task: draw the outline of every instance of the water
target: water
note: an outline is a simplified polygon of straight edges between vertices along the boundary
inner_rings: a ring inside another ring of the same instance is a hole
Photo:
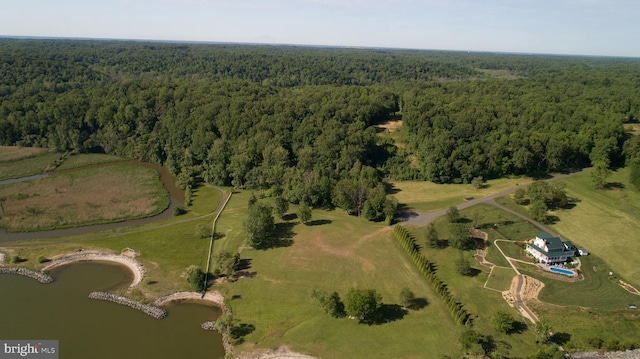
[[[158,320],[134,309],[113,303],[88,299],[88,294],[93,291],[107,291],[126,286],[131,283],[132,275],[125,267],[103,263],[78,263],[53,269],[50,274],[57,280],[51,284],[41,284],[30,278],[14,275],[0,275],[0,339],[48,339],[59,340],[61,358],[90,358],[94,359],[109,358],[174,358],[191,357],[216,359],[225,356],[219,333],[202,330],[199,325],[204,321],[215,320],[219,314],[218,308],[194,303],[176,303],[165,306],[170,314],[164,319]]]
[[[569,276],[573,276],[576,274],[572,271],[555,267],[549,267],[550,271],[557,273],[563,274]]]

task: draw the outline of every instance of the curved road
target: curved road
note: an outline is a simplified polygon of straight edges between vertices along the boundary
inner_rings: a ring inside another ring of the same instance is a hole
[[[555,235],[549,229],[538,222],[532,220],[525,216],[498,204],[494,201],[495,199],[514,192],[518,189],[528,187],[528,184],[515,187],[484,197],[471,200],[457,205],[457,209],[463,209],[482,203],[493,205],[528,221],[540,228],[546,231],[550,234]],[[400,219],[407,224],[415,226],[421,226],[429,224],[434,219],[440,216],[445,215],[448,209],[444,209],[439,211],[426,213],[422,212],[405,212],[399,215]],[[570,173],[557,175],[543,180],[547,182],[570,176],[590,170],[592,168],[586,168],[579,171]]]
[[[525,220],[536,226],[542,230],[554,236],[558,235],[542,224],[528,217],[495,202],[495,198],[501,197],[514,192],[520,188],[526,188],[528,184],[508,189],[495,194],[465,202],[457,206],[458,209],[464,209],[481,203],[485,203],[491,205]],[[524,283],[523,275],[518,270],[511,260],[512,258],[508,257],[496,243],[501,240],[496,240],[494,243],[498,249],[517,274],[517,285],[515,305],[522,315],[530,320],[535,324],[538,320],[537,316],[526,305],[522,297],[522,290]],[[405,212],[398,217],[406,224],[416,226],[421,226],[426,225],[438,217],[446,214],[449,209],[444,209],[439,211],[427,213],[413,212]],[[574,175],[588,170],[591,168],[586,168],[579,171],[571,173],[557,175],[544,180],[546,182]]]

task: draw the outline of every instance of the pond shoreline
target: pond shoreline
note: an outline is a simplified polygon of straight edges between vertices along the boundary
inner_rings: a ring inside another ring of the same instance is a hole
[[[41,271],[50,270],[57,267],[78,262],[84,262],[101,261],[114,263],[122,265],[129,269],[133,273],[134,279],[128,288],[133,288],[139,284],[144,276],[145,270],[141,263],[134,259],[127,256],[95,251],[83,251],[81,252],[69,253],[54,257],[51,261],[41,268]]]
[[[44,273],[32,271],[23,267],[0,267],[0,274],[15,274],[24,276],[35,279],[41,283],[46,284],[52,283],[54,280],[52,277]]]

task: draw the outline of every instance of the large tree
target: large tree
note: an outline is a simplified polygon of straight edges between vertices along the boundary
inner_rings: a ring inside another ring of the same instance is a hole
[[[515,319],[508,313],[504,311],[499,311],[492,317],[492,323],[495,329],[500,332],[504,333],[509,334],[514,330],[516,323]]]
[[[248,216],[243,223],[243,228],[246,234],[247,244],[255,248],[266,248],[272,245],[275,227],[274,220],[272,213],[272,207],[260,202],[258,202],[249,207]]]
[[[364,322],[370,321],[375,318],[381,306],[381,295],[372,289],[360,289],[350,288],[347,294],[345,302],[345,310],[348,315],[359,319]]]

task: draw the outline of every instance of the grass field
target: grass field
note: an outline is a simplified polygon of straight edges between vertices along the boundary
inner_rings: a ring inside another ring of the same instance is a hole
[[[46,153],[48,149],[33,147],[4,146],[0,146],[0,162],[8,162],[37,156]]]
[[[24,177],[43,173],[46,169],[51,167],[54,162],[61,156],[57,153],[43,153],[43,154],[27,157],[20,160],[5,162],[0,161],[0,180],[10,179]]]
[[[111,222],[126,219],[143,217],[159,213],[169,205],[168,197],[154,170],[137,166],[108,166],[106,167],[83,170],[52,176],[37,180],[7,185],[0,188],[0,197],[4,198],[0,227],[13,231],[30,231],[44,229],[62,228],[80,225]]]
[[[219,220],[217,230],[224,237],[214,242],[214,251],[241,251],[244,277],[236,281],[216,284],[214,288],[226,293],[236,321],[246,331],[237,344],[237,352],[286,345],[293,350],[325,358],[387,358],[460,357],[459,335],[464,328],[454,324],[443,302],[392,237],[391,228],[346,215],[343,211],[314,210],[311,225],[301,225],[295,217],[296,205],[291,205],[287,222],[279,220],[277,225],[285,243],[282,247],[265,250],[246,249],[243,227],[250,191],[235,193]],[[200,224],[210,225],[220,194],[211,186],[197,188],[187,214],[141,227],[87,235],[67,239],[76,241],[46,245],[58,240],[41,241],[35,246],[12,248],[28,260],[24,265],[35,267],[37,255],[49,256],[80,248],[105,248],[118,252],[127,246],[135,249],[148,272],[139,291],[149,298],[189,288],[181,275],[190,264],[205,266],[209,243],[208,239],[200,239],[196,233]],[[551,279],[532,272],[546,283],[540,299],[554,304],[533,301],[534,311],[552,324],[553,331],[570,334],[565,348],[585,347],[588,336],[605,334],[627,340],[640,330],[639,317],[623,307],[635,298],[610,281],[606,274],[613,267],[595,257],[588,257],[583,264],[586,281],[573,283]],[[457,249],[449,248],[421,248],[425,256],[436,263],[438,275],[472,315],[474,330],[492,336],[499,343],[507,343],[510,355],[523,357],[536,351],[535,336],[529,328],[512,335],[496,333],[491,324],[491,317],[500,309],[520,318],[508,305],[497,291],[508,289],[514,271],[507,268],[496,268],[490,277],[488,268],[479,266],[472,258],[473,251],[463,252],[476,270],[476,277],[463,277],[455,271],[455,260],[461,255]],[[337,291],[343,298],[350,287],[376,289],[382,296],[389,322],[376,325],[363,325],[349,319],[334,319],[323,313],[309,294],[313,288]],[[537,233],[537,228],[524,225],[522,220],[488,205],[480,205],[461,211],[462,215],[486,230],[491,238],[528,239]],[[398,307],[400,289],[408,287],[427,303],[422,309],[404,312]],[[487,259],[499,266],[509,266],[490,242]],[[446,239],[448,235],[445,217],[435,221],[441,239]],[[421,245],[425,228],[410,228]],[[591,303],[591,309],[579,309],[585,302]],[[589,201],[582,198],[573,211]],[[451,198],[453,188],[444,199]],[[521,249],[513,244],[514,253]]]
[[[85,166],[112,162],[125,161],[126,159],[121,157],[103,154],[75,154],[68,157],[61,165],[57,167],[57,170],[66,170]]]
[[[602,309],[626,309],[629,303],[633,303],[640,302],[639,297],[628,292],[618,285],[616,280],[608,275],[611,269],[600,259],[594,256],[588,256],[586,257],[581,257],[582,265],[581,272],[584,276],[584,280],[572,282],[550,279],[541,275],[536,272],[526,271],[526,274],[539,279],[545,282],[545,288],[540,292],[539,299],[542,301],[560,305],[568,305]]]
[[[568,196],[576,200],[573,208],[553,211],[549,214],[557,217],[558,221],[550,227],[564,238],[570,240],[580,248],[584,248],[603,259],[614,271],[618,275],[635,286],[640,288],[640,268],[629,255],[640,252],[640,193],[628,184],[628,172],[625,168],[612,173],[608,181],[611,185],[605,190],[594,190],[590,184],[590,177],[589,172],[578,174],[558,181],[565,186]],[[497,200],[506,207],[526,213],[523,207],[517,205],[510,198],[504,197]]]
[[[429,212],[447,208],[464,202],[466,197],[473,197],[478,198],[494,194],[507,189],[531,182],[531,179],[525,178],[519,178],[515,179],[506,179],[490,180],[483,189],[478,190],[470,184],[437,184],[430,182],[408,181],[402,181],[392,182],[394,196],[398,199],[399,203],[407,205],[408,207],[418,211]]]
[[[515,271],[510,267],[494,267],[491,272],[491,273],[484,287],[500,291],[506,291],[510,289],[511,283],[513,279],[516,275]]]
[[[352,217],[339,210],[331,211],[313,210],[312,225],[306,226],[293,219],[287,224],[279,224],[291,234],[290,246],[265,250],[242,249],[242,258],[251,266],[246,270],[248,277],[224,285],[238,323],[253,329],[244,339],[238,350],[245,351],[257,348],[275,348],[284,344],[297,351],[326,358],[404,358],[434,356],[459,353],[457,338],[462,329],[453,323],[443,303],[417,271],[391,235],[391,228],[368,222],[361,218]],[[428,304],[422,309],[398,315],[403,317],[383,324],[367,326],[350,319],[334,319],[323,313],[310,296],[312,288],[336,291],[343,297],[350,287],[376,289],[390,309],[397,303],[400,291],[405,286],[411,288],[417,296],[425,299]],[[235,194],[219,220],[218,230],[227,236],[215,242],[215,250],[233,250],[244,245],[241,224],[245,217],[249,191]],[[294,213],[297,207],[292,205],[289,212]],[[443,347],[442,342],[451,343]]]
[[[460,256],[460,251],[451,247],[441,248],[431,248],[425,247],[421,249],[425,256],[436,264],[438,276],[446,283],[448,287],[460,301],[473,315],[473,329],[484,334],[492,335],[496,341],[502,341],[513,347],[508,351],[514,356],[525,356],[535,351],[535,336],[532,330],[527,329],[517,334],[507,335],[496,332],[491,323],[492,318],[496,312],[502,310],[510,314],[527,325],[520,317],[517,312],[504,301],[501,294],[495,290],[507,290],[515,273],[512,269],[502,268],[496,268],[496,277],[492,280],[493,275],[489,276],[489,283],[494,290],[490,290],[484,287],[489,269],[478,264],[472,256],[476,251],[469,251],[463,252],[470,262],[472,267],[477,270],[478,276],[466,277],[457,273],[455,266],[455,260]],[[414,235],[418,238],[423,238],[423,228],[415,228]],[[440,217],[436,221],[446,222],[445,218]],[[437,227],[443,223],[436,223]]]
[[[588,338],[617,339],[621,342],[637,342],[640,329],[640,315],[636,309],[629,309],[628,304],[638,304],[640,297],[627,292],[611,280],[608,275],[610,268],[600,259],[593,256],[580,258],[583,263],[581,272],[586,280],[575,282],[570,282],[551,279],[534,272],[522,270],[526,274],[544,281],[545,285],[539,296],[542,303],[537,301],[529,302],[529,306],[543,318],[549,322],[554,332],[567,334],[568,342],[562,346],[566,349],[571,350],[578,348],[582,350],[590,348]]]

